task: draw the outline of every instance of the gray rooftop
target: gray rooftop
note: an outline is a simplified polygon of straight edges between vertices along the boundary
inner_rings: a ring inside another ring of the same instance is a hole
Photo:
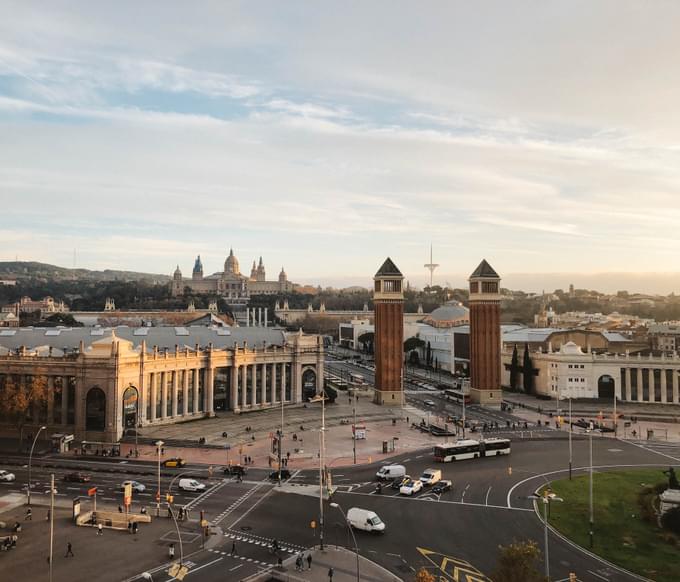
[[[375,277],[388,276],[402,276],[402,274],[391,259],[388,257],[377,272]]]
[[[470,278],[493,278],[497,279],[500,278],[496,272],[486,260],[487,259],[483,259],[476,269],[470,276]]]
[[[598,333],[602,335],[610,342],[629,342],[630,340],[617,332],[597,331],[593,331],[576,329],[554,328],[522,328],[518,329],[514,329],[503,334],[502,338],[503,342],[512,343],[522,343],[543,342],[547,341],[552,334],[563,332],[573,332]]]
[[[261,348],[264,344],[282,346],[285,342],[285,335],[282,329],[258,327],[207,327],[203,326],[151,327],[136,327],[118,326],[113,328],[108,327],[54,328],[17,328],[0,330],[0,348],[15,349],[22,346],[31,349],[42,346],[46,346],[64,350],[78,348],[82,339],[86,348],[96,341],[110,335],[113,329],[117,337],[131,341],[136,349],[144,340],[149,351],[155,346],[162,350],[166,348],[174,350],[176,344],[182,349],[186,346],[193,349],[197,343],[203,348],[211,343],[216,349],[233,348],[235,342],[241,347],[245,341],[249,347]]]

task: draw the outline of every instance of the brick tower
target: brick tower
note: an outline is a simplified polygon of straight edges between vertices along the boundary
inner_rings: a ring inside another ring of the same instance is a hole
[[[375,345],[375,400],[377,404],[401,405],[403,397],[402,378],[403,356],[403,281],[404,277],[391,259],[387,258],[374,277]]]
[[[492,407],[500,407],[502,399],[501,380],[500,293],[500,277],[485,259],[479,265],[469,278],[470,355],[471,365],[471,398],[473,402]]]

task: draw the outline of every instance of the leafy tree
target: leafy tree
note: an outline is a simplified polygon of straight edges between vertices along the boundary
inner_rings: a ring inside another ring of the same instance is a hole
[[[411,351],[408,358],[409,363],[415,366],[419,366],[420,364],[420,357],[418,352],[416,351]]]
[[[361,343],[365,351],[369,353],[373,353],[373,347],[375,335],[374,332],[366,332],[362,334],[358,337],[359,344]]]
[[[338,394],[336,390],[332,387],[330,385],[326,384],[324,388],[324,392],[325,394],[328,399],[329,403],[334,403],[337,398]]]
[[[534,394],[534,371],[532,361],[529,353],[529,349],[528,344],[525,344],[523,366],[523,384],[524,392],[528,394]]]
[[[510,367],[510,386],[512,390],[516,390],[518,386],[519,365],[518,358],[518,353],[516,343],[513,348],[512,357]]]
[[[546,582],[545,576],[539,572],[539,564],[541,553],[536,542],[529,540],[527,541],[515,541],[507,546],[499,546],[499,555],[497,564],[495,569],[491,576],[494,582]]]
[[[82,323],[77,321],[71,314],[67,313],[56,313],[46,318],[44,321],[34,324],[39,327],[55,327],[60,325],[64,326],[75,327],[81,327],[84,325]]]
[[[416,582],[435,582],[436,579],[434,575],[427,571],[426,567],[422,567],[417,573],[415,578]]]
[[[680,535],[680,507],[674,507],[662,515],[661,519],[661,523],[664,528],[669,530],[677,535]]]
[[[425,346],[425,341],[418,337],[414,336],[405,340],[404,345],[404,352],[408,353],[414,350],[416,350]]]
[[[12,423],[19,430],[20,436],[19,447],[23,441],[23,430],[32,410],[46,407],[48,394],[47,379],[43,376],[25,376],[23,382],[19,377],[12,375],[6,375],[4,385],[0,387],[0,416]]]
[[[432,362],[432,357],[431,344],[428,340],[426,347],[426,366],[431,366]]]

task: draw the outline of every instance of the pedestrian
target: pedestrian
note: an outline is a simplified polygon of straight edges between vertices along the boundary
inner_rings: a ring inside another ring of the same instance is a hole
[[[145,506],[142,506],[140,512],[142,515],[146,515],[147,514],[147,510]]]
[[[173,560],[175,556],[175,548],[174,543],[170,543],[168,551],[168,555],[170,560]]]
[[[118,507],[118,511],[119,513],[123,513],[122,507],[120,504]]]
[[[332,567],[330,567],[328,571],[329,582],[332,582],[334,571]]]
[[[129,534],[132,534],[133,528],[133,524],[130,520],[130,522],[128,522],[128,526],[127,527]]]
[[[32,510],[29,506],[29,508],[27,508],[25,518],[26,521],[31,520],[32,522]]]
[[[268,462],[270,469],[272,466],[272,461],[271,457],[268,457]]]
[[[277,561],[277,567],[282,567],[283,564],[282,559],[282,558],[279,554]]]
[[[231,556],[235,556],[238,555],[235,543],[233,540],[230,554]]]
[[[103,536],[103,527],[101,521],[97,526],[97,535],[101,536],[102,534]]]
[[[287,460],[291,459],[290,458],[290,452],[288,451],[287,450],[286,455]]]
[[[296,558],[296,563],[295,561],[296,567],[296,571],[301,571],[302,569],[302,560],[300,555],[299,554]]]
[[[74,554],[72,550],[72,545],[70,541],[68,542],[67,543],[67,551],[65,557],[74,557]]]
[[[48,509],[47,512],[46,517],[46,521],[50,521],[51,515],[51,509]]]
[[[138,532],[138,523],[136,522],[134,522],[132,526],[132,532],[133,534],[137,534]]]
[[[161,450],[161,455],[164,456],[165,452],[164,447],[162,447]]]
[[[311,570],[312,560],[312,555],[310,551],[307,556],[308,569]]]

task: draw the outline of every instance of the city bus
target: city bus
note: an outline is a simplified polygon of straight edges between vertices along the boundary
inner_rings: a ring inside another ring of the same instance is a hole
[[[350,373],[350,382],[357,385],[363,385],[365,382],[364,376],[360,374],[356,373]]]
[[[444,396],[447,400],[462,404],[464,399],[466,405],[471,402],[470,394],[461,390],[452,389],[444,390]]]
[[[434,447],[434,460],[438,462],[449,462],[467,459],[479,458],[481,454],[481,450],[479,441],[469,439],[467,440],[461,440],[450,443],[443,443]]]
[[[510,439],[493,437],[483,440],[480,444],[482,452],[483,450],[485,456],[509,455],[511,451],[510,443]]]

